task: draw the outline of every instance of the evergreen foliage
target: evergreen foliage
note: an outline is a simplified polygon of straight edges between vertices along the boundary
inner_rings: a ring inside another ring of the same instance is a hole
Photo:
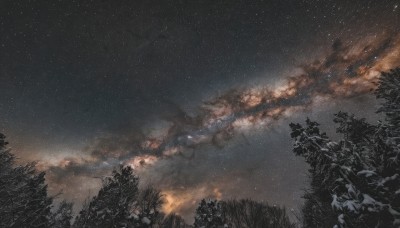
[[[336,142],[329,139],[325,133],[321,133],[317,123],[307,119],[305,128],[299,124],[290,124],[292,131],[291,136],[296,140],[293,151],[296,155],[303,156],[310,166],[311,188],[305,195],[306,202],[303,210],[305,227],[378,227],[387,228],[400,226],[400,80],[400,69],[396,69],[390,72],[382,74],[376,92],[376,97],[383,100],[382,107],[377,111],[386,114],[386,120],[372,126],[363,119],[358,119],[351,115],[341,112],[335,115],[334,122],[338,124],[337,132],[343,135],[342,139]]]
[[[53,226],[51,227],[60,228],[67,228],[71,227],[71,221],[73,217],[72,212],[73,204],[65,201],[62,201],[59,206],[57,210],[55,212],[53,216]]]
[[[47,195],[47,186],[45,183],[44,172],[37,172],[35,169],[35,164],[31,163],[26,165],[15,165],[15,158],[6,146],[8,144],[5,140],[5,136],[0,133],[0,217],[0,227],[50,227],[52,222],[51,206],[53,199]]]
[[[135,204],[137,204],[138,193],[138,178],[133,173],[132,168],[128,166],[124,167],[120,166],[119,168],[114,170],[111,177],[107,177],[103,179],[103,185],[97,195],[93,197],[91,201],[86,204],[79,214],[73,226],[77,227],[128,227],[133,225],[135,221],[134,213],[133,209]]]
[[[221,204],[216,200],[207,200],[203,199],[196,210],[194,227],[198,227],[215,228],[224,227],[225,221],[223,217],[223,214]]]

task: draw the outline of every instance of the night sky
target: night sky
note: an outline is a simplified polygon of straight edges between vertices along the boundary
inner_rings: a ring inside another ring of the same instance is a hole
[[[166,1],[112,0],[83,1],[75,0],[37,1],[1,0],[0,5],[0,132],[5,134],[20,163],[36,161],[38,170],[45,170],[51,194],[63,193],[60,197],[74,202],[77,211],[85,198],[96,193],[101,183],[101,176],[109,174],[113,167],[121,164],[134,166],[143,186],[151,184],[162,190],[166,200],[164,212],[177,212],[190,221],[198,200],[207,197],[220,199],[251,198],[285,206],[296,211],[301,204],[302,191],[307,185],[307,168],[302,159],[293,155],[288,123],[302,121],[308,116],[321,123],[323,128],[335,138],[332,115],[340,110],[352,112],[371,121],[378,120],[375,110],[379,103],[372,94],[379,72],[400,66],[400,3],[396,1],[293,1],[286,0],[256,1]]]

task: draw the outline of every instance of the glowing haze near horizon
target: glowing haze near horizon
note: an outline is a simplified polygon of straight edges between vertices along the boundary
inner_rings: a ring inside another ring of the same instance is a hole
[[[372,93],[379,73],[400,66],[399,3],[394,1],[276,1],[247,3],[227,1],[176,2],[128,1],[115,2],[63,1],[51,3],[4,1],[0,4],[1,31],[0,42],[0,131],[6,134],[13,150],[21,162],[37,161],[38,169],[45,170],[50,193],[64,192],[60,197],[74,202],[77,210],[85,198],[95,194],[101,184],[100,177],[109,174],[114,166],[129,165],[135,169],[143,185],[153,184],[165,194],[164,212],[177,212],[190,221],[194,209],[201,198],[251,198],[296,209],[301,205],[302,189],[307,186],[306,165],[292,154],[288,126],[290,122],[302,121],[308,116],[322,123],[323,127],[335,138],[331,120],[332,114],[340,110],[349,111],[373,121],[378,120],[374,111],[378,104]]]

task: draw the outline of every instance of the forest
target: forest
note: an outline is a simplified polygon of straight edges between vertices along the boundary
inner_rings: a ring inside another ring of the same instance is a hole
[[[139,178],[130,166],[119,166],[108,176],[102,178],[102,186],[96,195],[86,201],[78,214],[73,214],[73,204],[65,201],[54,203],[55,199],[60,196],[50,196],[47,190],[46,173],[37,171],[34,163],[19,164],[9,147],[5,135],[0,134],[0,227],[135,227],[139,228],[152,227],[178,228],[183,227],[225,228],[332,227],[336,228],[355,227],[374,227],[383,228],[400,227],[400,67],[381,74],[375,92],[376,98],[382,103],[377,111],[383,119],[375,123],[369,123],[364,119],[338,110],[333,119],[340,139],[335,141],[329,138],[326,133],[321,131],[317,122],[307,119],[304,124],[290,123],[291,133],[293,140],[293,154],[302,157],[308,163],[309,186],[304,192],[304,204],[299,215],[292,219],[284,207],[259,202],[249,199],[230,199],[226,200],[204,199],[199,203],[194,214],[194,224],[187,224],[178,214],[164,214],[161,209],[164,201],[161,191],[155,186],[139,188]]]

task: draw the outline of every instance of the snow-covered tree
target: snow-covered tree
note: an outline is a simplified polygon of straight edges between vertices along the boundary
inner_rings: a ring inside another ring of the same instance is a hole
[[[73,204],[65,201],[62,201],[59,205],[56,211],[54,212],[53,217],[52,227],[57,228],[67,228],[71,227],[72,211]]]
[[[47,186],[45,183],[44,172],[37,172],[35,169],[35,164],[31,163],[26,165],[16,165],[14,155],[12,155],[7,147],[7,143],[4,135],[0,133],[0,217],[0,227],[51,227],[51,210],[52,198],[47,195]]]
[[[91,201],[86,204],[77,217],[74,226],[79,227],[132,227],[134,223],[135,219],[133,212],[133,208],[137,201],[139,192],[138,189],[138,178],[133,173],[132,168],[128,166],[124,167],[120,166],[119,168],[114,170],[111,177],[104,178],[102,187],[97,195],[93,197]]]
[[[162,216],[163,216],[160,212],[163,201],[162,196],[160,191],[150,186],[140,191],[137,203],[134,205],[133,214],[135,218],[135,227],[139,228],[143,228],[152,227],[156,225],[158,221],[162,220]]]
[[[382,74],[376,93],[377,97],[384,100],[382,107],[379,111],[386,114],[386,120],[375,126],[367,123],[364,119],[358,119],[351,115],[341,112],[335,115],[334,123],[340,124],[336,132],[343,134],[343,138],[337,142],[331,141],[325,134],[320,132],[318,124],[307,119],[305,128],[298,124],[291,124],[292,131],[291,136],[296,140],[293,150],[295,154],[303,156],[310,165],[311,189],[305,196],[306,200],[304,211],[304,221],[306,227],[365,227],[400,227],[400,166],[399,162],[400,154],[400,70],[396,69],[388,73]],[[329,202],[331,207],[327,207]]]
[[[217,228],[224,227],[225,223],[223,216],[222,208],[220,202],[216,201],[218,200],[213,200],[209,199],[207,200],[203,199],[196,210],[195,217],[195,221],[194,226],[197,228]]]
[[[74,227],[91,227],[123,227],[146,228],[156,227],[163,217],[160,212],[162,204],[162,196],[159,190],[150,187],[143,189],[138,188],[139,181],[138,177],[134,175],[133,169],[129,166],[122,166],[114,170],[111,176],[103,178],[103,185],[96,196],[84,204],[83,208],[75,220]]]

